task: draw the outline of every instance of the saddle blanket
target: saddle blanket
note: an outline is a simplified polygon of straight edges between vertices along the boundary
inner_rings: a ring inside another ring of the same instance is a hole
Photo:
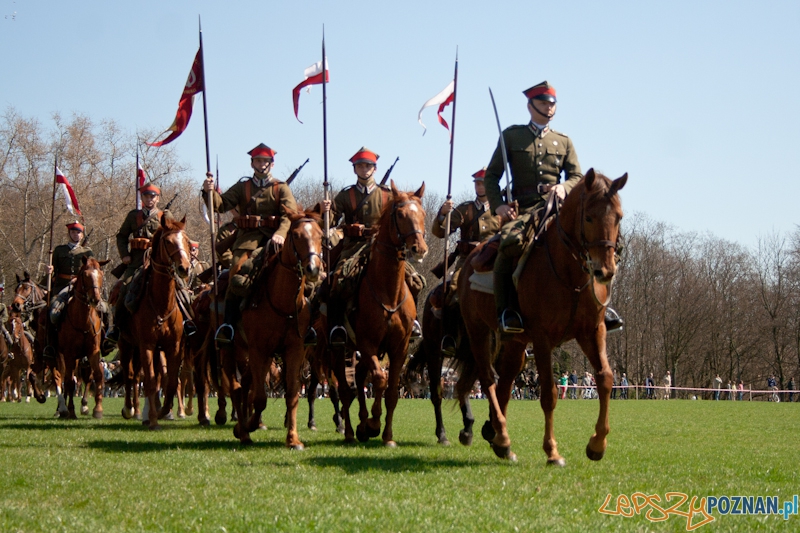
[[[493,284],[494,274],[492,270],[487,272],[475,272],[469,277],[471,291],[472,290],[494,295]]]

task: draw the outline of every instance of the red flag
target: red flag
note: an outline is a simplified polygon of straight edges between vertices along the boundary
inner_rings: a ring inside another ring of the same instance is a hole
[[[144,171],[141,165],[138,160],[138,155],[137,158],[137,169],[136,192],[136,210],[142,210],[141,195],[139,189],[145,184],[146,180],[146,176]]]
[[[201,51],[198,50],[180,100],[178,110],[174,122],[165,132],[171,131],[170,135],[164,140],[152,143],[146,143],[150,146],[156,147],[165,145],[173,141],[182,134],[188,125],[192,113],[194,96],[198,93],[204,91],[203,67],[201,57]]]
[[[305,87],[323,83],[322,60],[305,69],[304,74],[304,80],[293,89],[293,100],[295,116],[299,122],[298,111],[300,91]],[[326,58],[325,63],[325,83],[329,82],[329,69]]]
[[[56,166],[56,183],[59,184],[64,196],[67,210],[73,215],[78,215],[82,216],[75,193],[70,183],[61,171]]]
[[[424,103],[418,114],[418,121],[426,131],[425,125],[421,122],[421,114],[425,108],[435,105],[439,105],[437,113],[439,123],[449,130],[449,126],[441,114],[445,107],[453,102],[455,91],[455,81],[451,81],[446,88],[435,96]],[[424,136],[425,131],[423,133]]]

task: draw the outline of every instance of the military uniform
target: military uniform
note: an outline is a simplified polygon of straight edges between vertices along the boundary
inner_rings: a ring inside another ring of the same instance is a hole
[[[145,252],[150,246],[151,241],[155,233],[160,226],[162,214],[169,219],[174,218],[170,212],[155,208],[150,211],[144,209],[140,210],[131,210],[127,215],[116,236],[116,243],[120,257],[130,256],[131,260],[126,269],[121,279],[127,282],[134,274],[138,268],[142,266]]]
[[[221,226],[216,233],[216,244],[217,262],[221,267],[223,269],[229,269],[231,266],[233,255],[231,249],[232,243],[223,250],[219,250],[219,244],[227,239],[235,233],[237,229],[235,222],[231,221]]]
[[[9,347],[13,344],[13,340],[11,336],[6,327],[9,317],[8,311],[6,305],[0,301],[0,332],[4,336]],[[2,297],[4,290],[4,285],[0,283],[0,297]]]
[[[53,252],[52,263],[53,267],[52,282],[52,294],[57,294],[67,287],[73,279],[75,279],[82,265],[82,258],[95,257],[91,248],[87,246],[83,246],[79,243],[71,243],[57,246]]]

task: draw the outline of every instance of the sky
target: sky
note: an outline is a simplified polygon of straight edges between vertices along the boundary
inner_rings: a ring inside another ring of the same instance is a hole
[[[592,167],[615,179],[627,171],[630,179],[621,194],[626,214],[641,213],[683,231],[712,235],[750,247],[769,234],[794,232],[798,220],[800,137],[795,126],[800,116],[797,89],[800,84],[800,1],[565,1],[554,3],[534,1],[306,1],[60,1],[0,0],[0,112],[10,108],[49,127],[53,113],[86,115],[96,121],[113,119],[124,131],[165,130],[171,123],[198,44],[198,16],[202,19],[211,164],[218,158],[223,189],[250,172],[248,151],[262,141],[277,151],[275,174],[283,178],[309,157],[302,178],[323,180],[322,92],[319,86],[300,96],[299,123],[292,112],[291,91],[303,78],[303,69],[320,60],[323,26],[330,73],[327,95],[327,145],[329,178],[343,184],[355,180],[348,159],[363,145],[380,154],[378,176],[399,156],[392,177],[407,190],[422,184],[443,197],[447,193],[450,150],[447,131],[436,122],[435,107],[423,112],[426,135],[416,119],[421,106],[453,80],[456,51],[459,64],[452,188],[454,198],[471,193],[471,174],[488,163],[499,137],[488,89],[492,87],[502,127],[529,121],[523,90],[546,79],[557,88],[559,104],[552,128],[571,137],[584,172]],[[206,168],[202,105],[199,97],[188,130],[172,144],[201,183]],[[443,115],[451,122],[451,107]]]

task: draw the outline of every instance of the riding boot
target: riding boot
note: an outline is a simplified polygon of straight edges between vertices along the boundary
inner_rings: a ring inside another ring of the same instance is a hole
[[[224,322],[217,330],[215,337],[215,341],[220,344],[227,345],[232,344],[234,337],[235,325],[238,321],[240,316],[240,308],[243,297],[231,294],[227,294],[225,301]]]
[[[0,328],[2,331],[2,333],[6,340],[8,346],[12,346],[14,344],[12,336],[10,334],[6,328],[4,324],[0,324]]]
[[[516,297],[516,292],[513,285],[512,275],[514,266],[513,259],[502,253],[498,254],[494,267],[494,275],[493,279],[496,309],[498,318],[498,323],[501,333],[508,334],[513,334],[522,333],[524,330],[522,319],[517,310]]]
[[[623,330],[624,322],[620,315],[613,309],[607,306],[604,317],[604,322],[606,327],[607,333]]]

